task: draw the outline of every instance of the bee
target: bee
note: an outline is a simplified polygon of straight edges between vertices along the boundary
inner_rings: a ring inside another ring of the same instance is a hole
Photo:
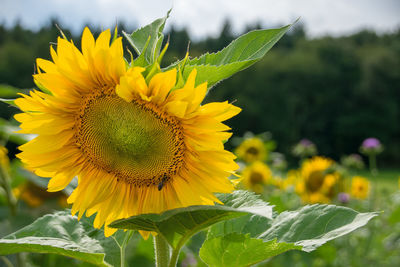
[[[161,191],[163,187],[165,182],[167,181],[168,177],[165,173],[164,173],[160,183],[158,185],[158,191]]]

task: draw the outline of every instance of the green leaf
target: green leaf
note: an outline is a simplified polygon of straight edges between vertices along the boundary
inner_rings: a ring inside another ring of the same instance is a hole
[[[364,213],[360,213],[349,208],[340,206],[330,205],[311,205],[304,207],[297,211],[290,211],[281,213],[278,217],[273,220],[269,229],[258,236],[264,240],[270,240],[277,238],[279,242],[287,242],[302,246],[304,251],[309,252],[331,240],[347,234],[367,224],[369,220],[378,215],[376,212]]]
[[[328,241],[346,234],[366,224],[369,220],[377,215],[377,213],[359,213],[351,209],[345,207],[330,205],[313,205],[304,207],[296,211],[288,211],[280,214],[272,220],[256,215],[249,215],[216,224],[210,228],[207,238],[200,251],[201,258],[208,264],[212,266],[246,266],[263,261],[273,256],[284,252],[290,249],[297,249],[309,252],[315,249]]]
[[[236,73],[249,67],[264,57],[264,56],[283,35],[289,30],[292,25],[288,25],[279,29],[257,30],[246,33],[233,41],[226,47],[222,50],[216,53],[208,54],[208,53],[196,58],[186,61],[183,72],[183,76],[186,80],[188,76],[193,69],[197,69],[196,85],[207,82],[209,89],[217,83],[231,76]],[[170,69],[182,64],[183,60],[165,68]]]
[[[360,213],[346,207],[331,205],[317,205],[312,205],[306,206],[296,211],[287,211],[280,214],[272,220],[268,220],[254,216],[248,216],[215,225],[210,229],[208,237],[210,238],[235,232],[240,233],[250,233],[250,236],[256,238],[266,241],[277,239],[278,242],[293,243],[302,247],[303,251],[309,252],[329,241],[349,233],[365,225],[369,220],[378,215],[376,212],[366,213]]]
[[[254,214],[264,218],[272,218],[272,207],[262,200],[255,194],[245,191],[236,191],[231,194],[222,194],[218,196],[225,205],[208,206],[208,205],[186,207],[166,211],[160,214],[145,214],[131,217],[127,219],[118,220],[108,225],[111,227],[125,229],[151,231],[156,232],[164,237],[173,248],[179,248],[194,234],[218,222],[235,218],[249,214]]]
[[[150,24],[143,27],[137,30],[130,34],[123,32],[123,34],[133,48],[139,56],[140,62],[142,64],[149,65],[154,63],[159,55],[161,48],[162,43],[164,36],[162,33],[166,21],[171,11],[170,9],[165,17],[157,19]],[[140,66],[146,66],[142,65]]]
[[[289,250],[296,249],[300,250],[302,248],[293,244],[282,243],[278,243],[276,239],[265,242],[263,240],[252,238],[248,235],[232,233],[227,235],[215,237],[206,240],[200,250],[200,256],[203,261],[210,266],[233,267],[231,266],[239,267],[252,265],[258,263]]]
[[[102,266],[120,266],[120,245],[126,234],[122,231],[119,231],[111,237],[105,238],[102,230],[94,229],[88,218],[82,218],[79,222],[75,216],[71,216],[69,211],[63,211],[41,217],[31,224],[10,235],[0,239],[0,255],[7,255],[22,252],[49,253],[67,256],[83,261]]]

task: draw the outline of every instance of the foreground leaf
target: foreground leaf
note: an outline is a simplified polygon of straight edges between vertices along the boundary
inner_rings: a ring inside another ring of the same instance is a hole
[[[313,205],[306,206],[297,211],[283,212],[277,218],[273,220],[270,228],[266,231],[260,234],[259,238],[265,240],[269,240],[277,238],[279,241],[291,243],[302,246],[304,251],[309,252],[329,241],[336,238],[347,234],[365,225],[369,220],[378,215],[376,212],[366,213],[360,213],[346,207],[331,205]]]
[[[209,89],[217,83],[229,77],[238,72],[247,68],[264,57],[265,55],[282,36],[290,29],[291,25],[286,26],[278,29],[258,30],[252,31],[241,36],[233,41],[226,47],[222,50],[216,53],[208,54],[208,53],[196,58],[186,61],[184,65],[183,76],[186,79],[193,69],[197,69],[196,83],[197,85],[207,81]],[[184,63],[180,61],[166,68],[166,69],[170,69]]]
[[[252,238],[247,235],[235,233],[232,233],[227,235],[215,237],[206,240],[200,251],[200,256],[202,260],[210,266],[232,267],[233,266],[238,267],[247,266],[261,262],[267,259],[292,249],[301,249],[301,247],[293,244],[282,243],[278,243],[277,240],[273,240],[265,242],[263,240]]]
[[[360,213],[346,207],[331,205],[319,205],[317,204],[304,207],[296,211],[287,211],[280,214],[272,220],[268,220],[258,216],[248,216],[214,225],[210,230],[208,235],[208,239],[214,238],[220,236],[228,235],[234,232],[244,234],[249,233],[251,237],[259,239],[266,242],[273,240],[280,242],[290,243],[302,247],[303,251],[309,252],[329,241],[349,233],[365,225],[369,220],[378,215],[376,212],[368,213]]]
[[[146,214],[130,217],[132,218],[118,220],[108,225],[111,227],[123,229],[139,230],[156,232],[164,237],[173,248],[180,248],[191,236],[215,223],[250,214],[255,214],[261,217],[268,218],[272,218],[272,207],[260,199],[255,194],[245,191],[237,191],[231,194],[226,194],[218,196],[225,205],[219,205],[211,206],[205,205],[174,209],[166,211],[160,214]]]
[[[125,235],[122,231],[117,232],[112,238],[105,238],[102,230],[94,229],[86,218],[82,218],[79,222],[75,216],[71,216],[69,211],[63,211],[41,217],[30,225],[25,227],[14,233],[0,239],[0,255],[7,255],[22,252],[49,253],[67,256],[83,261],[102,266],[120,266],[120,245]]]

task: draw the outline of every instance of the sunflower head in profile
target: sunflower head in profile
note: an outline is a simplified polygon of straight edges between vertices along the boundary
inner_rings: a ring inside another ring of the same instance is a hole
[[[223,122],[239,113],[240,109],[226,102],[217,102],[201,105],[207,91],[206,83],[195,86],[196,70],[192,71],[183,85],[177,86],[177,72],[175,68],[165,72],[158,71],[149,76],[144,68],[128,65],[124,59],[121,38],[115,38],[110,45],[111,35],[109,30],[103,31],[96,41],[87,27],[83,33],[81,51],[71,42],[59,37],[56,51],[51,47],[52,61],[37,59],[38,74],[34,75],[34,80],[43,91],[33,91],[28,95],[24,95],[15,102],[23,112],[14,116],[21,124],[21,133],[37,134],[36,138],[20,147],[22,152],[17,156],[40,176],[51,177],[48,186],[48,191],[59,191],[66,187],[74,176],[78,176],[78,185],[67,201],[72,204],[72,214],[91,216],[96,213],[94,226],[99,228],[105,225],[105,235],[109,236],[117,230],[106,226],[114,220],[145,213],[157,213],[170,209],[194,205],[212,205],[218,201],[213,192],[231,192],[234,188],[228,177],[238,168],[233,154],[225,150],[223,142],[231,136],[230,129]]]
[[[334,161],[323,157],[314,157],[310,159],[305,161],[304,161],[300,170],[298,173],[299,178],[296,187],[296,191],[302,198],[304,202],[311,203],[327,203],[336,196],[337,186],[339,183],[340,175],[336,172],[332,170],[334,165]]]
[[[244,169],[242,174],[243,178],[242,182],[245,187],[257,193],[262,193],[264,188],[264,185],[268,183],[272,178],[272,174],[270,169],[267,165],[260,161],[256,161]]]
[[[351,196],[357,199],[365,199],[368,197],[370,189],[370,183],[368,179],[360,176],[354,176],[351,181]]]
[[[245,139],[237,148],[235,151],[236,155],[241,159],[249,163],[257,161],[262,161],[266,160],[267,156],[267,151],[264,143],[261,139],[256,137],[252,137],[252,138]]]

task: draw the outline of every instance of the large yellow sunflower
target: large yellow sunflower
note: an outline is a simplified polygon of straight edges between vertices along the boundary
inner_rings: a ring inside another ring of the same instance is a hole
[[[307,160],[303,162],[301,169],[298,173],[299,177],[298,181],[296,185],[296,191],[302,198],[304,202],[313,203],[327,203],[332,200],[337,192],[337,188],[340,178],[340,174],[330,169],[334,166],[334,161],[327,158],[317,156]]]
[[[124,62],[121,38],[117,38],[110,46],[110,30],[105,31],[95,40],[87,27],[82,36],[82,52],[77,49],[72,42],[59,38],[56,51],[51,47],[52,62],[38,58],[37,63],[40,72],[34,76],[35,81],[51,93],[35,91],[16,100],[16,104],[25,112],[14,116],[21,124],[21,132],[37,134],[36,138],[20,147],[22,151],[18,156],[30,169],[34,169],[38,175],[51,178],[48,187],[49,192],[62,190],[74,176],[78,175],[78,186],[67,200],[72,204],[72,214],[78,213],[79,218],[86,212],[87,217],[97,212],[93,225],[98,228],[105,224],[105,236],[111,235],[115,230],[106,226],[114,220],[144,213],[157,213],[170,209],[192,205],[211,205],[218,201],[213,192],[231,192],[234,188],[228,177],[238,168],[234,155],[224,149],[223,141],[231,137],[230,128],[221,123],[239,113],[240,109],[226,102],[201,105],[208,89],[205,83],[195,87],[196,70],[192,71],[183,88],[175,88],[177,73],[175,69],[155,74],[151,79],[143,75],[144,68],[130,67]]]

